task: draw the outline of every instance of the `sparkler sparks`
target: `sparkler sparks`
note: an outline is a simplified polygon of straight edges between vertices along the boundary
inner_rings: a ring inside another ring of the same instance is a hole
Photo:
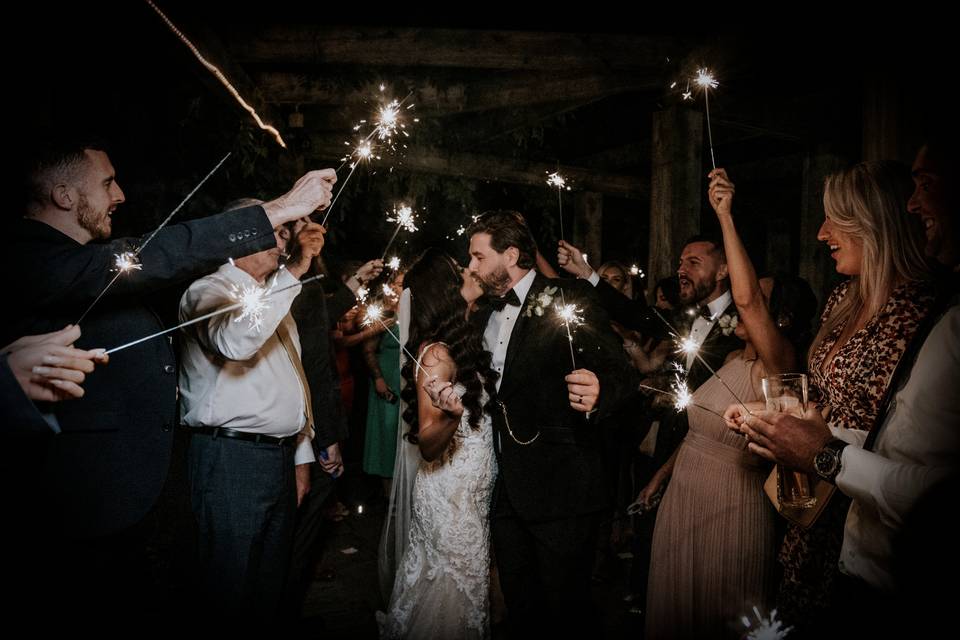
[[[411,207],[404,205],[393,208],[392,217],[389,212],[387,216],[387,221],[396,223],[397,227],[387,244],[381,258],[384,261],[389,250],[401,229],[404,229],[409,232],[416,232],[418,228],[415,223],[416,217]]]
[[[394,222],[409,232],[416,232],[418,229],[415,223],[415,215],[411,207],[402,204],[399,208],[395,207],[392,216],[388,215],[387,220],[390,222]]]
[[[377,304],[369,304],[366,309],[364,319],[361,324],[365,327],[371,326],[374,322],[378,322],[391,337],[397,342],[401,349],[414,363],[418,369],[431,378],[436,377],[430,375],[423,367],[419,360],[403,345],[399,337],[389,330],[383,321],[383,309],[381,305]]]
[[[641,278],[645,276],[644,271],[635,264],[632,264],[629,269],[631,276],[641,277]]]
[[[246,102],[218,68],[206,60],[195,46],[151,0],[146,0],[147,4],[156,12],[172,32],[180,39],[203,66],[215,76],[241,106],[252,116],[259,128],[272,134],[279,145],[283,148],[287,146],[277,129],[270,125],[264,123],[253,107]]]
[[[746,636],[746,640],[782,640],[793,630],[793,626],[784,628],[782,621],[778,620],[777,609],[771,611],[769,618],[763,617],[758,609],[755,605],[752,610],[757,619],[757,623],[755,627],[752,622],[747,616],[743,616],[741,620],[746,628],[751,630]]]
[[[709,71],[707,68],[702,68],[697,70],[697,74],[694,80],[697,85],[704,88],[714,89],[718,87],[719,84],[713,75]]]
[[[237,322],[244,320],[249,320],[251,328],[259,333],[261,329],[263,320],[263,314],[270,306],[266,299],[269,294],[271,287],[263,287],[259,285],[244,284],[240,286],[233,284],[231,294],[240,306],[241,314],[233,320]]]
[[[114,255],[114,267],[117,272],[128,272],[132,270],[142,270],[142,265],[139,260],[137,253],[129,251]]]
[[[674,406],[677,411],[682,411],[687,409],[691,404],[693,400],[692,395],[685,381],[677,374],[671,389],[675,399]]]
[[[389,284],[383,282],[381,289],[384,297],[392,300],[396,300],[399,296],[397,294]]]
[[[677,341],[677,353],[693,354],[696,359],[717,379],[736,401],[747,415],[752,415],[738,395],[732,390],[726,382],[706,360],[699,354],[700,344],[688,337],[683,339],[671,325],[655,307],[650,307],[653,312],[667,327]]]
[[[712,129],[710,116],[709,99],[709,91],[716,88],[719,84],[713,75],[705,68],[697,69],[697,75],[694,79],[695,84],[703,88],[708,136],[712,166],[715,170],[716,165],[712,135]]]
[[[566,330],[571,359],[573,370],[577,369],[573,345],[573,337],[570,329],[571,325],[578,326],[583,323],[582,313],[582,309],[573,304],[566,304],[562,288],[560,289],[561,301],[562,304],[556,306],[557,315],[564,325]]]
[[[365,287],[361,285],[356,291],[356,295],[357,299],[363,302],[369,294],[369,290]]]
[[[457,232],[456,232],[458,236],[462,236],[466,231],[466,227],[462,225],[458,227]]]
[[[388,268],[394,271],[398,271],[400,268],[401,262],[399,257],[395,256],[390,259],[387,263]]]
[[[562,190],[565,189],[570,190],[570,187],[566,185],[566,180],[558,171],[553,173],[548,172],[547,183],[549,185],[557,188],[558,204],[558,213],[560,232],[560,239],[565,240],[563,221],[562,204]]]

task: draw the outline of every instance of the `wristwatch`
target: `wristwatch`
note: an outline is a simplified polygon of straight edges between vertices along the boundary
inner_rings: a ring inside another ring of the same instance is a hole
[[[835,483],[835,480],[841,469],[841,455],[843,450],[849,443],[837,438],[833,438],[825,444],[825,446],[814,456],[814,469],[819,476],[830,483]]]

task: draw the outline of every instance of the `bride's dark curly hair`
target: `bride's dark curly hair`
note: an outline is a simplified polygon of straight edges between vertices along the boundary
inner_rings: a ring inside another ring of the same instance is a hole
[[[469,413],[469,424],[474,430],[479,428],[483,410],[492,408],[498,374],[491,369],[492,355],[483,348],[483,326],[467,317],[467,304],[461,294],[462,281],[461,269],[450,256],[436,248],[428,248],[405,273],[404,287],[410,289],[411,299],[409,338],[405,347],[409,353],[417,355],[422,346],[437,342],[444,342],[456,368],[454,382],[462,384],[467,389],[461,400],[464,407]],[[409,405],[402,418],[410,425],[410,431],[404,437],[413,443],[417,443],[418,419],[414,362],[408,359],[401,372],[407,383],[400,396]],[[481,408],[482,392],[485,388],[488,394],[488,402]]]

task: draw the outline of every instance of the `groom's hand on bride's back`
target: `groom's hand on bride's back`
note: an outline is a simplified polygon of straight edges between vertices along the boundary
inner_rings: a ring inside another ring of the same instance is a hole
[[[598,377],[592,371],[585,369],[577,369],[564,377],[567,384],[570,404],[573,409],[580,412],[589,414],[597,407],[600,390],[600,383]]]

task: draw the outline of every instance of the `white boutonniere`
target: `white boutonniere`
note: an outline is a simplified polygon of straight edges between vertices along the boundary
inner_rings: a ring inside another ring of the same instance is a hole
[[[547,287],[536,296],[529,301],[524,311],[524,316],[529,317],[535,315],[539,317],[543,316],[545,309],[553,305],[553,301],[559,287],[553,287]]]
[[[725,314],[718,320],[718,324],[724,336],[728,336],[733,333],[738,324],[738,314]]]

